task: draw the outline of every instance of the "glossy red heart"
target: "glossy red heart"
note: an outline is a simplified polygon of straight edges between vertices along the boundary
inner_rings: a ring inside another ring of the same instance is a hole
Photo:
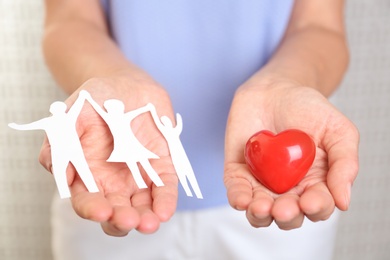
[[[316,151],[316,147],[312,139],[309,135],[302,131],[294,129],[288,129],[276,135],[270,131],[264,130],[256,133],[247,141],[245,149],[245,160],[252,173],[258,180],[261,183],[270,190],[279,194],[286,192],[298,184],[306,174],[310,168],[314,160]]]

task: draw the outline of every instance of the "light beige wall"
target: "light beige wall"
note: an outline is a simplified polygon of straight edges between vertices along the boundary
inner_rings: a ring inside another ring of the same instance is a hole
[[[27,1],[23,0],[0,0],[0,260],[42,260],[51,259],[50,246],[49,203],[54,186],[53,179],[43,169],[39,164],[37,159],[44,134],[39,131],[20,132],[9,129],[6,124],[13,121],[23,123],[38,119],[44,115],[48,115],[48,108],[50,104],[59,95],[43,63],[40,47],[43,8],[40,0]]]
[[[353,190],[352,204],[349,211],[342,215],[337,242],[337,246],[334,258],[338,260],[366,259],[381,260],[390,259],[390,0],[349,0],[347,6],[347,22],[351,51],[351,63],[349,72],[340,90],[337,94],[337,104],[356,124],[360,130],[361,135],[360,156],[360,173],[354,185]]]
[[[0,165],[0,259],[9,260],[51,260],[50,247],[49,203],[51,195],[54,190],[54,182],[50,175],[45,172],[37,160],[43,134],[42,132],[19,132],[8,129],[6,125],[10,121],[25,122],[37,119],[48,114],[47,109],[52,101],[63,99],[63,94],[56,87],[44,65],[40,50],[40,42],[42,23],[42,4],[40,0],[0,0]],[[362,259],[390,259],[390,158],[390,0],[349,0],[347,8],[347,17],[352,59],[350,70],[341,88],[332,99],[338,107],[350,117],[361,130],[361,165],[360,174],[353,188],[352,206],[348,212],[342,214],[335,255],[335,260]]]

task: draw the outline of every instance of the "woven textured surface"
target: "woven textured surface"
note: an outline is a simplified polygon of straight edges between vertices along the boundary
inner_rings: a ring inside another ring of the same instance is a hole
[[[361,134],[360,155],[360,168],[359,175],[354,185],[352,201],[349,211],[343,214],[340,225],[335,256],[336,260],[353,259],[390,259],[390,123],[390,2],[386,0],[354,0],[347,3],[347,22],[351,51],[351,61],[349,73],[336,96],[337,104],[343,112],[353,120],[359,129]]]
[[[23,132],[15,131],[7,127],[7,123],[14,121],[24,123],[38,119],[44,115],[48,115],[48,108],[51,101],[59,95],[44,65],[40,49],[40,42],[42,30],[42,16],[43,12],[41,1],[0,0],[0,125],[0,259],[9,260],[23,260],[27,259],[38,260],[51,259],[50,243],[49,206],[51,196],[54,189],[54,182],[50,175],[46,173],[37,160],[44,133],[40,131]]]
[[[50,199],[55,187],[53,179],[39,164],[37,159],[44,132],[20,132],[9,129],[6,124],[12,121],[23,123],[35,120],[47,115],[50,103],[55,100],[61,100],[65,97],[56,87],[44,65],[40,48],[43,8],[41,1],[0,0],[0,183],[0,259],[9,260],[51,260],[50,245]],[[387,191],[390,187],[390,56],[390,2],[386,0],[354,0],[347,3],[347,18],[352,60],[349,72],[340,89],[332,99],[338,107],[356,123],[361,133],[361,164],[359,177],[355,182],[350,210],[342,215],[336,246],[335,259],[390,259],[390,196]]]

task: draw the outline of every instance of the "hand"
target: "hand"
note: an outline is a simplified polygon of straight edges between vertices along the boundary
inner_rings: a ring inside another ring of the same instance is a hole
[[[99,222],[106,233],[115,236],[125,236],[132,228],[144,233],[152,233],[158,229],[160,222],[167,221],[173,214],[176,208],[177,198],[177,187],[178,181],[169,156],[169,151],[165,141],[155,125],[149,113],[142,114],[133,120],[131,126],[136,137],[145,147],[159,156],[159,160],[149,160],[165,185],[157,188],[140,168],[148,188],[144,189],[139,189],[125,163],[106,162],[113,150],[113,141],[111,133],[106,124],[89,103],[85,103],[78,118],[77,128],[86,159],[100,191],[99,193],[89,193],[75,170],[72,166],[68,167],[67,177],[71,192],[71,201],[74,209],[80,217]],[[164,90],[154,82],[146,80],[135,80],[129,76],[120,74],[111,77],[92,79],[86,82],[65,101],[69,107],[74,103],[80,93],[83,97],[86,89],[101,107],[104,101],[114,98],[123,101],[125,105],[125,111],[131,111],[143,106],[149,102],[153,103],[161,114],[168,115],[173,119],[173,113],[169,98]],[[50,146],[47,140],[44,141],[40,156],[41,163],[49,172],[51,167]]]
[[[264,227],[269,225],[274,221],[282,229],[286,230],[301,227],[304,216],[313,221],[325,220],[330,217],[336,206],[342,210],[347,210],[350,200],[350,190],[358,170],[358,149],[359,135],[354,125],[333,106],[329,102],[325,97],[312,88],[304,87],[292,82],[282,81],[260,86],[251,81],[241,87],[237,92],[234,98],[228,121],[226,137],[226,155],[224,180],[227,191],[228,199],[232,207],[238,210],[245,210],[248,221],[255,227]],[[313,165],[305,177],[296,187],[281,195],[274,194],[263,186],[253,177],[244,161],[244,149],[247,139],[256,132],[265,129],[277,133],[290,128],[296,128],[304,131],[313,137],[317,147],[316,157]]]

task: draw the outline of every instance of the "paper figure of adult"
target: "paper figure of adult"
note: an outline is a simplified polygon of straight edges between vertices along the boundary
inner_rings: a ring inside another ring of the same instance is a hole
[[[198,199],[199,198],[203,198],[190,162],[187,156],[184,148],[179,137],[182,131],[183,127],[182,117],[178,112],[176,115],[176,126],[174,127],[171,120],[166,116],[162,116],[160,121],[154,106],[151,104],[149,105],[152,106],[151,112],[156,125],[167,141],[171,156],[171,158],[179,180],[182,186],[185,191],[187,196],[192,196],[192,193],[188,185],[187,180],[189,181]]]
[[[150,103],[145,106],[126,113],[124,105],[120,100],[114,99],[106,100],[103,105],[106,111],[95,102],[87,91],[81,90],[77,99],[67,113],[66,103],[58,101],[51,104],[50,109],[52,116],[44,118],[28,124],[20,124],[10,123],[9,127],[19,130],[44,130],[47,135],[51,150],[52,164],[52,171],[61,198],[67,198],[71,196],[68,184],[66,171],[69,163],[73,165],[89,192],[99,192],[98,188],[86,160],[76,128],[77,119],[86,99],[106,123],[110,130],[113,138],[113,150],[107,161],[112,162],[124,162],[130,170],[138,188],[146,188],[147,186],[138,167],[138,162],[155,186],[164,186],[163,182],[151,165],[149,159],[160,159],[157,155],[150,151],[141,144],[134,134],[131,127],[131,121],[142,113],[150,112],[157,127],[165,138],[167,142],[173,164],[180,182],[188,196],[193,196],[187,181],[188,180],[198,198],[203,198],[192,168],[179,137],[182,131],[182,117],[178,114],[175,128],[168,116],[158,117],[155,107]]]
[[[86,161],[76,128],[76,122],[79,114],[84,104],[85,98],[81,93],[78,98],[68,112],[66,112],[68,106],[63,102],[57,101],[51,104],[50,109],[52,116],[44,118],[28,124],[20,124],[10,123],[9,127],[18,130],[45,130],[51,148],[52,166],[52,171],[61,198],[67,198],[72,196],[67,182],[66,170],[70,162],[74,166],[89,192],[99,192],[98,188],[92,174]]]
[[[103,119],[109,128],[113,137],[114,147],[110,157],[106,160],[109,162],[122,162],[126,163],[131,172],[136,183],[139,188],[146,188],[147,186],[140,173],[137,163],[139,163],[156,186],[162,186],[164,185],[161,179],[151,165],[148,159],[159,159],[159,156],[158,156],[144,147],[135,136],[130,125],[132,120],[142,113],[149,112],[151,107],[150,104],[132,111],[125,113],[124,103],[122,101],[115,99],[106,100],[103,105],[106,111],[97,104],[92,98],[89,93],[85,91],[81,91],[88,101]]]

